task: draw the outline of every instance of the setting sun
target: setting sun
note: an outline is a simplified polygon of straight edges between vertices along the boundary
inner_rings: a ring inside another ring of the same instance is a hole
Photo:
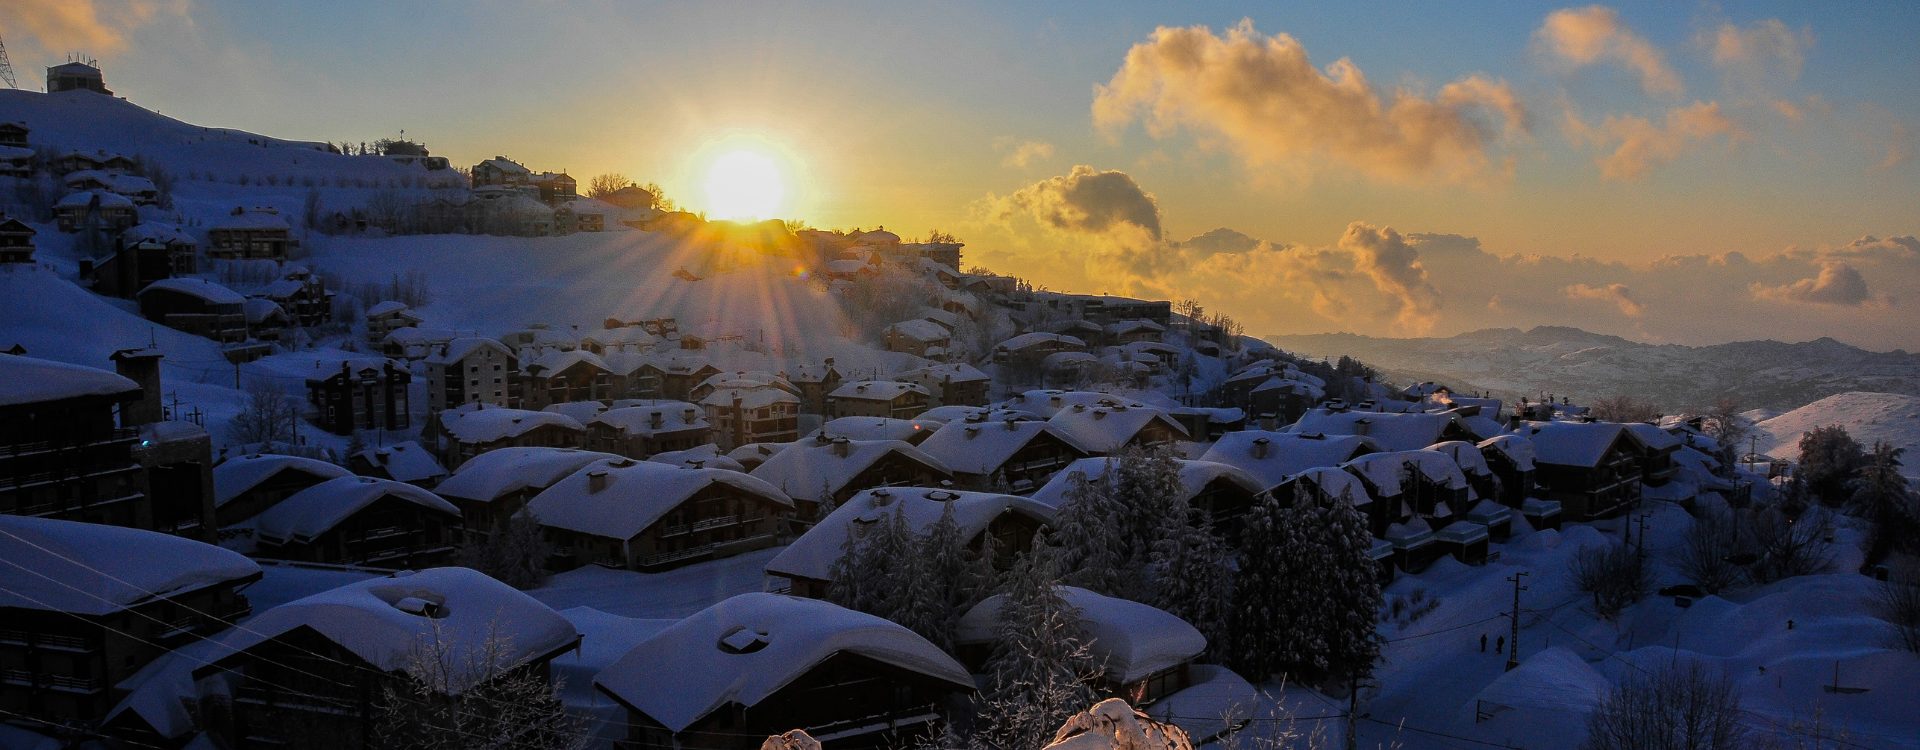
[[[732,150],[719,155],[707,169],[704,185],[708,211],[716,219],[758,219],[771,218],[784,207],[786,192],[783,174],[773,158],[766,154],[750,150]]]

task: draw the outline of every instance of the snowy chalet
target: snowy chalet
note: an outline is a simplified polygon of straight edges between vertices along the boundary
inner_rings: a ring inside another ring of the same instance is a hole
[[[143,397],[141,386],[131,379],[104,370],[10,354],[0,354],[0,513],[65,519],[149,529],[154,527],[153,509],[148,497],[147,478],[134,452],[140,436],[127,411]]]
[[[252,532],[253,555],[264,559],[401,568],[415,568],[446,561],[459,539],[460,511],[441,497],[413,485],[361,476],[348,476],[326,480],[284,498],[238,526]]]
[[[560,413],[509,408],[496,408],[475,403],[438,412],[438,425],[441,436],[440,450],[443,464],[450,469],[458,469],[465,461],[489,451],[510,447],[543,447],[580,448],[585,442],[586,428],[575,420]]]
[[[867,441],[821,435],[813,439],[795,442],[769,457],[751,472],[752,476],[765,480],[795,500],[797,513],[801,520],[814,520],[822,502],[844,503],[858,491],[878,487],[907,486],[935,486],[952,478],[951,470],[937,459],[903,441],[893,440]]]
[[[25,264],[32,263],[35,250],[34,237],[37,231],[17,219],[0,214],[0,264]]]
[[[627,405],[603,411],[586,420],[587,444],[591,449],[639,459],[667,452],[688,450],[708,443],[712,437],[712,430],[704,411],[690,403],[660,400],[641,404]]]
[[[342,361],[339,372],[324,378],[307,378],[308,401],[316,408],[315,424],[334,434],[349,435],[361,429],[405,430],[411,425],[408,389],[412,376],[406,369],[398,367],[390,360],[361,359]]]
[[[1567,520],[1584,522],[1617,516],[1639,502],[1641,496],[1643,448],[1623,424],[1599,422],[1528,422],[1518,433],[1532,441],[1534,451],[1535,481],[1544,497],[1560,503]]]
[[[1085,632],[1094,662],[1101,665],[1095,688],[1102,694],[1124,697],[1134,706],[1146,707],[1194,685],[1194,661],[1207,648],[1207,640],[1195,627],[1176,616],[1146,604],[1105,596],[1079,587],[1061,586],[1058,591],[1076,613]],[[981,672],[998,638],[1004,595],[996,595],[981,601],[960,618],[955,630],[956,650],[962,662]]]
[[[1253,475],[1230,465],[1197,460],[1175,459],[1185,500],[1192,510],[1203,511],[1211,517],[1219,532],[1230,541],[1237,541],[1242,517],[1259,499],[1266,488]],[[1056,509],[1063,507],[1075,476],[1095,484],[1107,483],[1115,465],[1114,458],[1090,457],[1075,461],[1063,469],[1032,495],[1034,499]]]
[[[484,537],[499,529],[533,497],[553,484],[595,461],[619,458],[615,455],[568,448],[534,447],[507,447],[481,454],[465,462],[460,468],[434,488],[434,492],[451,502],[461,511],[464,529],[469,538]]]
[[[950,508],[967,548],[976,554],[986,546],[986,537],[991,536],[997,570],[1010,569],[1015,555],[1031,548],[1033,537],[1054,521],[1056,509],[1032,499],[1010,495],[910,487],[865,490],[831,512],[766,564],[767,575],[786,579],[790,593],[813,598],[824,598],[832,578],[832,570],[846,550],[846,540],[888,521],[890,514],[901,512],[906,525],[916,535],[924,535]]]
[[[241,260],[264,259],[282,261],[288,260],[290,248],[299,244],[292,238],[292,227],[277,209],[265,207],[245,208],[236,206],[228,216],[209,225],[207,256],[219,260]]]
[[[917,384],[929,391],[933,403],[943,406],[951,405],[984,406],[988,403],[991,377],[974,366],[964,363],[933,365],[901,373],[901,380]]]
[[[533,496],[525,506],[538,520],[554,547],[553,566],[561,570],[592,564],[638,570],[659,570],[773,546],[780,519],[792,509],[792,500],[767,482],[735,471],[712,468],[690,468],[621,457],[592,462]]]
[[[746,388],[717,388],[700,400],[712,430],[712,439],[720,448],[729,450],[752,443],[789,442],[799,439],[799,397],[779,387],[766,386]]]
[[[930,395],[924,387],[911,383],[892,381],[853,381],[842,385],[826,396],[827,417],[863,416],[902,419],[912,419],[928,409]]]
[[[166,278],[154,282],[141,289],[135,296],[139,303],[143,317],[181,331],[226,343],[244,342],[249,336],[244,296],[222,285],[199,278]]]
[[[1047,421],[1077,445],[1092,455],[1115,455],[1127,447],[1151,448],[1171,444],[1175,441],[1188,439],[1185,428],[1169,416],[1165,410],[1136,403],[1113,403],[1091,407],[1083,403],[1077,403],[1056,413]]]
[[[80,191],[67,194],[55,203],[53,211],[59,231],[69,233],[85,231],[102,233],[110,237],[138,223],[137,208],[130,199],[114,193],[102,191]]]
[[[960,420],[945,424],[919,445],[920,449],[948,466],[954,473],[955,483],[970,489],[985,490],[1000,487],[1017,494],[1029,493],[1044,485],[1061,470],[1088,453],[1047,422],[1011,419],[989,421],[985,412],[975,412]]]
[[[306,457],[271,454],[252,454],[230,458],[213,468],[213,477],[216,524],[223,528],[238,524],[257,515],[295,493],[325,481],[352,475],[347,469],[334,464]]]
[[[483,404],[504,407],[518,404],[514,395],[518,376],[517,358],[506,346],[494,339],[475,337],[461,337],[442,345],[425,358],[428,402],[428,410],[435,413],[466,404]]]

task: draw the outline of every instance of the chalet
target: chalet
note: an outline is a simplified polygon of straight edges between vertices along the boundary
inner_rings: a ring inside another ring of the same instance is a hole
[[[114,250],[102,259],[81,259],[81,277],[91,280],[94,292],[112,296],[127,298],[156,281],[197,272],[197,245],[190,236],[175,226],[156,222],[143,222],[120,233]]]
[[[365,337],[368,343],[379,344],[393,331],[408,327],[418,327],[424,320],[414,313],[403,303],[389,300],[377,303],[367,308],[364,313]]]
[[[1534,497],[1536,487],[1534,479],[1534,448],[1531,439],[1517,434],[1503,434],[1482,441],[1477,445],[1488,468],[1495,478],[1496,494],[1491,496],[1499,503],[1522,514],[1532,529],[1559,529],[1561,521],[1562,505],[1557,501]]]
[[[935,322],[923,319],[914,319],[895,323],[886,327],[883,332],[883,346],[886,351],[904,353],[931,359],[944,359],[951,347],[951,331]]]
[[[741,389],[774,388],[785,391],[797,397],[801,395],[801,389],[780,375],[771,372],[738,370],[731,373],[716,374],[702,381],[689,390],[688,401],[700,401],[720,389]]]
[[[35,170],[35,151],[23,144],[17,145],[6,142],[9,128],[17,128],[21,134],[20,139],[24,141],[25,128],[18,123],[0,123],[0,178],[12,178],[18,180],[31,180]]]
[[[712,437],[712,428],[703,409],[687,402],[659,400],[647,403],[609,409],[583,421],[587,429],[587,445],[594,450],[640,459],[664,452],[687,450],[707,443]]]
[[[1189,439],[1185,429],[1162,409],[1136,404],[1117,403],[1112,405],[1091,406],[1076,404],[1053,415],[1048,422],[1074,443],[1094,456],[1114,455],[1127,447],[1153,447],[1171,444],[1175,441]]]
[[[1477,445],[1463,441],[1450,441],[1429,446],[1426,450],[1443,453],[1452,458],[1464,476],[1470,488],[1470,504],[1460,516],[1463,520],[1485,526],[1494,541],[1504,541],[1509,537],[1513,511],[1499,501],[1499,482]]]
[[[351,564],[395,568],[417,568],[446,561],[459,537],[460,512],[455,506],[431,492],[409,484],[360,476],[346,476],[327,480],[294,493],[237,526],[252,533],[252,556],[306,562]]]
[[[743,471],[750,472],[790,445],[792,443],[770,443],[762,442],[743,445],[726,452],[726,456],[741,466]]]
[[[917,267],[923,277],[931,279],[946,289],[953,290],[958,288],[960,280],[959,272],[953,267],[943,263],[922,257],[918,259]],[[910,249],[919,249],[915,247]]]
[[[537,189],[539,200],[550,205],[562,205],[578,199],[576,180],[564,172],[543,172],[529,177],[528,183]]]
[[[727,388],[714,390],[699,402],[712,429],[712,440],[721,447],[728,450],[751,443],[792,441],[798,439],[799,397],[781,388],[768,386],[751,388]]]
[[[579,340],[579,348],[603,357],[615,352],[644,352],[661,342],[661,337],[638,325],[613,325],[614,321],[609,321],[609,327],[583,335]]]
[[[0,558],[12,568],[0,593],[0,660],[6,678],[0,680],[0,711],[57,725],[96,725],[122,697],[116,688],[168,652],[217,634],[250,613],[249,602],[238,590],[261,578],[261,567],[237,553],[207,544],[160,533],[46,518],[0,515]]]
[[[231,714],[211,720],[210,732],[224,747],[365,748],[386,746],[375,734],[384,701],[412,694],[403,682],[411,659],[424,645],[455,654],[476,654],[487,648],[495,664],[475,667],[489,672],[459,675],[463,685],[470,678],[482,690],[488,677],[531,676],[546,681],[552,659],[578,646],[581,637],[568,620],[531,597],[472,569],[434,568],[363,580],[273,607],[217,640],[211,662],[193,669],[193,680],[227,674],[232,681]]]
[[[424,488],[431,488],[448,476],[448,472],[434,455],[415,441],[405,441],[394,444],[366,449],[348,456],[348,467],[357,475],[405,483]]]
[[[503,407],[517,404],[514,396],[519,371],[516,357],[507,347],[494,339],[474,337],[455,338],[430,354],[424,361],[427,381],[428,410],[435,413],[466,404],[484,404]]]
[[[1466,479],[1453,459],[1444,453],[1428,450],[1371,453],[1351,460],[1342,467],[1361,480],[1373,499],[1369,521],[1375,536],[1394,544],[1396,561],[1401,569],[1414,572],[1422,569],[1440,555],[1451,553],[1465,562],[1484,562],[1488,536],[1485,526],[1462,519],[1472,495]]]
[[[1229,465],[1197,460],[1175,459],[1184,499],[1192,509],[1203,512],[1213,519],[1218,529],[1231,541],[1237,539],[1241,518],[1266,490],[1258,479],[1244,471]],[[1072,462],[1032,495],[1035,500],[1058,509],[1066,503],[1069,490],[1076,480],[1105,486],[1125,479],[1114,472],[1115,460],[1107,457],[1089,457]]]
[[[926,410],[930,395],[926,388],[912,383],[893,381],[851,381],[843,384],[827,396],[827,416],[832,417],[861,416],[900,419],[912,419]]]
[[[823,435],[861,440],[899,440],[919,446],[944,425],[942,421],[919,418],[909,420],[883,417],[840,417],[828,421],[805,437],[814,438]]]
[[[47,79],[46,92],[51,93],[70,91],[88,91],[111,96],[111,91],[105,87],[103,75],[100,69],[90,62],[71,61],[63,64],[47,68]]]
[[[86,231],[100,233],[110,238],[139,222],[136,206],[130,199],[111,192],[97,191],[81,191],[68,194],[55,203],[53,211],[59,231],[70,233]]]
[[[992,357],[993,362],[1000,365],[1030,369],[1038,368],[1048,355],[1060,352],[1084,352],[1087,348],[1086,342],[1078,337],[1042,332],[1030,332],[1009,338],[995,346]]]
[[[927,366],[902,373],[899,377],[903,381],[916,384],[929,391],[931,403],[942,406],[950,405],[985,406],[988,402],[991,377],[974,366],[964,363],[952,363]]]
[[[489,451],[510,447],[537,447],[578,448],[585,444],[586,428],[577,421],[558,413],[508,408],[497,408],[475,403],[444,410],[438,413],[441,438],[440,450],[443,463],[450,469],[458,469],[465,461]]]
[[[471,171],[471,183],[475,188],[492,185],[528,185],[533,175],[526,167],[503,156],[497,156],[474,165]]]
[[[91,153],[77,150],[62,153],[54,159],[51,165],[54,171],[62,175],[77,171],[92,170],[122,173],[134,171],[137,165],[133,159],[123,155],[102,150],[97,150]]]
[[[920,445],[921,449],[950,468],[958,486],[980,490],[999,488],[1018,494],[1026,494],[1038,489],[1071,463],[1089,455],[1068,437],[1047,422],[1006,420],[988,421],[984,413],[977,413],[942,426]]]
[[[1090,391],[1072,391],[1056,389],[1035,389],[1016,394],[1001,404],[1002,409],[1027,413],[1038,419],[1049,419],[1062,411],[1078,406],[1087,407],[1125,405],[1131,407],[1145,407],[1143,403],[1122,398],[1109,393]]]
[[[23,148],[29,148],[29,139],[30,129],[26,123],[17,121],[0,122],[0,147]]]
[[[1588,521],[1621,515],[1641,499],[1643,447],[1622,424],[1601,422],[1528,422],[1518,432],[1532,442],[1534,449],[1535,481],[1545,498],[1559,502],[1567,520]]]
[[[1219,395],[1226,403],[1243,408],[1258,417],[1269,418],[1280,424],[1292,423],[1325,397],[1325,381],[1319,377],[1303,372],[1290,364],[1268,360],[1260,360],[1245,366],[1228,377],[1219,388]]]
[[[792,500],[767,482],[738,472],[712,468],[691,468],[623,458],[594,461],[537,494],[527,502],[526,511],[538,519],[553,547],[552,567],[564,570],[591,563],[635,570],[659,570],[708,559],[721,558],[772,546],[781,518],[793,509]]]
[[[927,734],[941,707],[975,690],[973,679],[961,665],[924,638],[893,622],[817,600],[750,592],[729,598],[663,629],[608,666],[594,678],[594,687],[626,709],[627,734],[614,746],[625,749],[672,747],[693,750],[756,750],[765,737],[798,728],[815,737],[833,737],[849,747],[888,746]]]
[[[152,529],[154,522],[145,473],[133,453],[139,437],[125,411],[143,397],[139,383],[106,370],[0,353],[0,514],[47,517]]]
[[[259,297],[248,297],[243,300],[242,309],[248,331],[256,343],[279,341],[281,332],[293,324],[293,319],[279,304],[271,300]]]
[[[610,400],[616,396],[616,386],[612,372],[601,358],[586,350],[552,352],[524,362],[520,376],[520,402],[524,408],[537,409],[550,404],[594,400]]]
[[[292,236],[292,227],[277,209],[265,207],[244,208],[236,206],[228,216],[209,224],[207,256],[217,260],[247,260],[262,259],[284,261],[289,258],[290,249],[299,244]]]
[[[480,454],[463,463],[454,473],[435,487],[434,491],[460,509],[464,529],[469,538],[489,535],[524,507],[527,500],[590,463],[620,456],[568,448],[532,447],[508,447]]]
[[[387,357],[412,361],[425,359],[454,340],[470,335],[462,332],[448,329],[421,327],[395,328],[378,342],[378,351]]]
[[[411,425],[411,411],[408,386],[412,379],[411,373],[390,360],[359,359],[342,361],[338,372],[323,378],[305,379],[309,403],[316,409],[315,423],[333,434],[348,435],[359,429],[404,430]]]
[[[69,191],[103,191],[126,197],[137,206],[152,206],[158,204],[159,194],[156,184],[147,177],[95,170],[81,170],[64,175],[63,183]]]
[[[1655,425],[1646,423],[1626,423],[1625,428],[1641,450],[1641,478],[1643,483],[1650,486],[1661,486],[1670,481],[1680,470],[1675,458],[1685,444],[1681,438]]]
[[[790,370],[783,370],[781,374],[786,380],[800,389],[801,405],[803,413],[814,414],[824,414],[826,395],[839,387],[844,378],[836,367],[834,358],[828,357],[819,365],[803,363]]]
[[[937,459],[902,441],[860,441],[822,436],[811,440],[797,442],[777,452],[752,471],[751,475],[767,481],[795,500],[799,517],[804,521],[813,520],[821,503],[841,504],[862,489],[896,486],[933,486],[952,477],[951,470]]]
[[[814,598],[825,598],[833,569],[846,550],[847,539],[887,521],[890,514],[900,513],[909,531],[922,536],[949,511],[967,547],[976,554],[987,547],[986,537],[992,536],[997,565],[1011,566],[1014,555],[1031,548],[1033,538],[1053,522],[1056,509],[1030,499],[1011,495],[896,486],[861,492],[834,510],[774,557],[766,566],[768,576],[785,579],[792,594]]]
[[[1286,504],[1302,501],[1319,503],[1324,506],[1336,502],[1350,503],[1371,523],[1376,516],[1376,503],[1366,484],[1356,475],[1341,467],[1314,467],[1287,477],[1282,483],[1270,490],[1273,497]],[[1377,567],[1377,576],[1383,584],[1393,579],[1396,571],[1396,546],[1376,532],[1369,550],[1370,557]]]
[[[689,400],[689,394],[696,385],[723,372],[703,357],[696,355],[682,355],[662,359],[648,364],[643,371],[658,380],[660,397],[675,400]]]
[[[1477,437],[1461,425],[1456,415],[1449,413],[1400,413],[1323,408],[1313,409],[1283,431],[1297,434],[1356,435],[1370,438],[1384,450],[1393,451],[1418,450],[1437,443],[1455,440],[1478,441]]]
[[[1207,639],[1190,624],[1176,616],[1146,604],[1105,596],[1078,587],[1060,586],[1059,593],[1078,614],[1079,624],[1086,634],[1093,662],[1102,665],[1095,687],[1101,694],[1125,697],[1131,705],[1146,707],[1192,685],[1192,664],[1207,647]],[[1005,596],[1000,594],[981,601],[960,618],[955,631],[956,650],[963,664],[980,671],[997,642]]]
[[[1357,457],[1380,450],[1379,445],[1369,438],[1350,435],[1299,434],[1258,430],[1245,430],[1224,434],[1201,456],[1201,460],[1234,466],[1254,476],[1266,490],[1277,487],[1291,477],[1310,468],[1340,466]]]
[[[1246,411],[1236,407],[1212,407],[1178,406],[1168,410],[1169,416],[1179,422],[1195,440],[1201,442],[1218,441],[1230,433],[1247,430]]]
[[[1061,351],[1046,355],[1039,363],[1039,371],[1042,382],[1050,386],[1072,388],[1089,382],[1097,371],[1100,362],[1099,358],[1090,353],[1074,351]]]
[[[17,219],[0,214],[0,264],[29,264],[33,262],[35,249],[34,238],[37,231]]]
[[[255,516],[292,495],[327,480],[351,476],[350,470],[334,464],[306,457],[270,454],[250,454],[228,459],[213,468],[215,523],[220,528],[231,527]]]
[[[687,449],[657,453],[643,460],[672,466],[696,469],[720,469],[744,474],[748,472],[747,468],[739,461],[720,451],[716,445],[709,443]]]
[[[1118,346],[1132,343],[1161,342],[1167,327],[1151,320],[1141,319],[1130,319],[1109,323],[1102,328],[1101,335],[1106,344]]]

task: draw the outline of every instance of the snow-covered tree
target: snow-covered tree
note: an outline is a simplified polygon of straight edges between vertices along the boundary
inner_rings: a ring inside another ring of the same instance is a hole
[[[904,624],[912,618],[906,613],[915,606],[912,599],[917,589],[923,587],[917,540],[906,524],[903,508],[897,506],[892,513],[883,513],[883,517],[861,529],[851,528],[841,557],[833,567],[828,598],[836,604]]]
[[[548,577],[546,563],[551,551],[537,518],[530,510],[516,515],[487,535],[475,538],[460,547],[456,553],[456,564],[477,570],[518,589],[531,589],[543,584]]]
[[[1069,717],[1058,730],[1045,750],[1193,750],[1193,744],[1185,731],[1176,725],[1155,720],[1136,709],[1120,698],[1109,698]]]
[[[1375,625],[1382,598],[1374,563],[1369,554],[1372,539],[1364,519],[1347,496],[1325,500],[1301,490],[1287,506],[1271,496],[1250,514],[1242,548],[1240,571],[1234,586],[1233,643],[1229,656],[1244,674],[1258,678],[1288,669],[1310,677],[1345,680],[1370,674],[1382,646]]]
[[[945,503],[941,516],[919,540],[915,564],[919,569],[917,590],[909,593],[905,625],[942,648],[950,650],[952,645],[952,628],[964,612],[983,598],[976,578],[975,565],[966,548],[966,541],[954,515],[953,503]]]
[[[431,632],[410,647],[400,680],[385,687],[377,706],[373,742],[375,747],[414,750],[571,750],[585,747],[591,735],[585,731],[585,723],[567,712],[558,695],[558,686],[549,683],[541,672],[516,663],[510,638],[491,627],[481,644],[461,644],[443,632],[436,621]]]
[[[1213,531],[1211,520],[1204,512],[1195,512],[1202,517],[1196,525],[1182,525],[1177,535],[1156,541],[1151,560],[1160,580],[1150,603],[1189,622],[1207,637],[1210,652],[1226,653],[1227,623],[1231,606],[1232,572],[1230,567],[1231,549]]]
[[[1906,479],[1901,473],[1901,449],[1885,442],[1877,442],[1853,481],[1852,507],[1854,512],[1868,522],[1864,567],[1876,565],[1895,549],[1896,545],[1910,547],[1914,546],[1915,512],[1913,493]]]
[[[1164,540],[1181,536],[1190,525],[1184,487],[1180,477],[1180,466],[1168,447],[1149,449],[1130,447],[1123,451],[1109,471],[1112,502],[1121,514],[1122,545],[1129,568],[1142,574],[1131,578],[1135,588],[1132,598],[1147,599],[1158,576],[1150,570],[1149,559],[1155,546]]]
[[[1328,560],[1321,568],[1327,580],[1324,588],[1327,635],[1326,667],[1337,679],[1370,676],[1384,644],[1374,623],[1382,603],[1382,592],[1375,563],[1370,554],[1373,540],[1365,517],[1355,505],[1349,492],[1329,504],[1315,508],[1320,521],[1314,528],[1325,535]]]
[[[1065,571],[1066,583],[1111,596],[1122,596],[1133,587],[1134,581],[1128,570],[1121,512],[1107,490],[1108,480],[1091,481],[1083,473],[1075,472],[1067,476],[1068,486],[1055,520],[1052,533],[1054,564],[1057,570]]]
[[[1227,655],[1230,666],[1257,683],[1281,671],[1284,634],[1278,628],[1288,609],[1298,604],[1288,598],[1291,594],[1289,576],[1292,562],[1287,545],[1298,541],[1289,537],[1293,529],[1283,520],[1288,511],[1277,498],[1269,496],[1248,511],[1241,539],[1239,563],[1233,591],[1229,624],[1231,636]]]
[[[1861,464],[1863,457],[1862,447],[1839,425],[1813,428],[1800,439],[1800,462],[1796,473],[1806,483],[1808,491],[1825,504],[1836,505],[1843,501],[1846,484]]]
[[[1041,550],[1042,543],[1037,537],[1030,552],[1020,557],[1007,578],[995,641],[987,666],[990,681],[979,708],[980,734],[990,748],[1030,748],[1043,746],[1067,717],[1093,703],[1097,696],[1092,686],[1100,671],[1088,647],[1078,611],[1063,597],[1050,557]]]

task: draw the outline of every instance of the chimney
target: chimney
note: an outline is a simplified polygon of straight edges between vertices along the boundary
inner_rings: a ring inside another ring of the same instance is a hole
[[[1007,431],[1012,431],[1016,430],[1016,419],[1009,417],[1004,420],[1004,426]]]
[[[651,412],[649,421],[650,427],[657,430],[663,426],[664,418],[661,411],[656,410]]]
[[[833,452],[835,456],[842,458],[848,457],[850,453],[850,440],[844,436],[832,439]]]
[[[823,359],[825,368],[832,369],[835,365],[835,357],[827,357]]]
[[[875,507],[886,507],[891,501],[891,491],[884,487],[871,490],[869,494]]]
[[[1096,409],[1093,414],[1093,418],[1096,420],[1104,419],[1108,412],[1104,409]]]
[[[732,399],[733,412],[732,421],[734,431],[733,442],[734,447],[747,443],[745,438],[746,432],[745,428],[746,416],[743,406],[743,399],[736,391]]]
[[[969,424],[964,427],[964,434],[970,439],[976,437],[980,431],[980,426]]]
[[[121,406],[120,419],[122,428],[132,428],[159,421],[163,418],[161,378],[159,365],[163,356],[157,349],[133,349],[116,352],[111,356],[117,373],[135,382],[141,389],[140,399]]]
[[[1361,436],[1366,436],[1370,435],[1372,420],[1368,418],[1363,418],[1353,421],[1354,430],[1354,434]]]
[[[1264,459],[1268,457],[1271,442],[1270,438],[1264,436],[1255,439],[1253,442],[1252,454],[1255,459]]]
[[[607,488],[608,480],[608,471],[604,468],[596,468],[588,472],[588,489],[590,494],[600,492]]]

